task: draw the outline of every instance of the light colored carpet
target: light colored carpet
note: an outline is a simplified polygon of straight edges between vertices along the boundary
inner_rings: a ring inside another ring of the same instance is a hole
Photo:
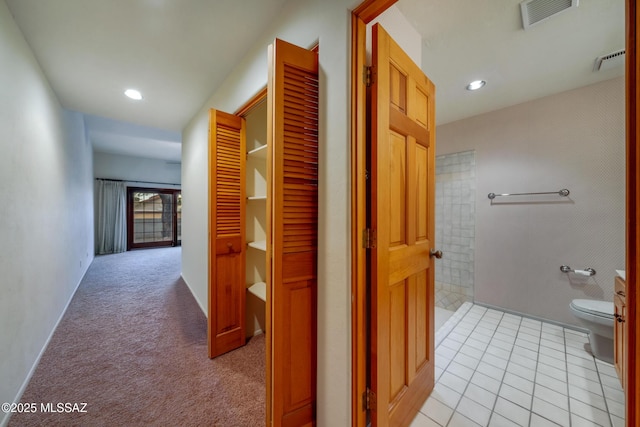
[[[255,337],[244,347],[213,360],[207,359],[206,319],[180,276],[180,247],[139,251],[96,257],[82,282],[25,392],[21,402],[48,403],[87,403],[86,413],[55,413],[13,414],[9,426],[137,425],[228,426],[264,426],[265,414],[265,349],[264,336]]]

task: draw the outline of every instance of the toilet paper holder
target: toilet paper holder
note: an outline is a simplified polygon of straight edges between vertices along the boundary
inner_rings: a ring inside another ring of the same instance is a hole
[[[562,265],[561,267],[560,265],[560,270],[564,273],[573,273],[578,275],[587,276],[593,276],[597,273],[596,272],[593,268],[588,268],[581,270],[577,269],[573,269],[570,267],[566,265]]]

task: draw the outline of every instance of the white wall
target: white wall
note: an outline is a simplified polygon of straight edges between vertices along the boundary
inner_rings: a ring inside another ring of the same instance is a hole
[[[156,183],[181,184],[181,166],[179,163],[163,160],[129,156],[110,153],[94,152],[94,174],[96,178],[100,178]],[[140,183],[139,185],[144,187],[152,185]],[[165,186],[170,189],[173,186]],[[131,185],[138,185],[135,182]]]
[[[625,233],[625,125],[624,78],[611,80],[437,127],[437,145],[438,155],[475,149],[477,170],[475,274],[475,297],[477,301],[568,324],[578,324],[567,307],[573,298],[584,298],[612,300],[615,269],[624,269]],[[487,193],[510,193],[556,191],[566,187],[571,193],[569,198],[553,197],[497,198],[492,206]],[[598,274],[585,280],[562,273],[559,268],[563,264],[580,269],[592,266]],[[557,203],[533,203],[543,200]]]
[[[277,19],[240,64],[207,102],[183,132],[182,184],[184,200],[183,213],[183,277],[202,307],[206,307],[207,295],[207,228],[208,201],[207,170],[208,108],[212,107],[232,113],[267,84],[267,46],[276,37],[304,47],[310,47],[319,40],[320,95],[319,139],[320,143],[319,200],[318,328],[318,362],[317,417],[319,426],[349,425],[351,416],[350,295],[350,186],[349,170],[350,148],[349,122],[350,30],[350,10],[358,4],[359,0],[291,0],[281,10]]]
[[[0,1],[0,119],[0,219],[0,234],[4,242],[0,248],[0,402],[12,402],[18,400],[42,351],[93,257],[93,198],[91,146],[86,142],[83,115],[62,110],[4,1]],[[4,425],[9,418],[0,413],[0,425]]]
[[[422,61],[422,40],[419,33],[407,19],[396,5],[393,5],[367,25],[366,47],[367,55],[367,63],[371,64],[372,29],[373,25],[379,23],[417,65],[421,67]]]

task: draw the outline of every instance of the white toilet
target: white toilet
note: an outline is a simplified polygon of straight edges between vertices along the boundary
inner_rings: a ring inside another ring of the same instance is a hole
[[[572,312],[589,331],[589,339],[592,353],[597,358],[606,362],[613,363],[614,345],[613,341],[614,333],[614,306],[613,302],[597,300],[579,299],[575,299],[570,303],[570,308]]]

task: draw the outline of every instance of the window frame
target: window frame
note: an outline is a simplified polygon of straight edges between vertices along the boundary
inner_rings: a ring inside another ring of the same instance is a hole
[[[178,206],[178,200],[181,195],[181,189],[169,188],[130,187],[127,187],[127,251],[139,249],[162,247],[168,247],[181,246],[181,239],[178,239],[178,209],[174,209],[172,215],[172,233],[171,240],[138,243],[134,242],[134,202],[133,197],[136,192],[143,192],[165,194],[171,194],[174,206]]]

